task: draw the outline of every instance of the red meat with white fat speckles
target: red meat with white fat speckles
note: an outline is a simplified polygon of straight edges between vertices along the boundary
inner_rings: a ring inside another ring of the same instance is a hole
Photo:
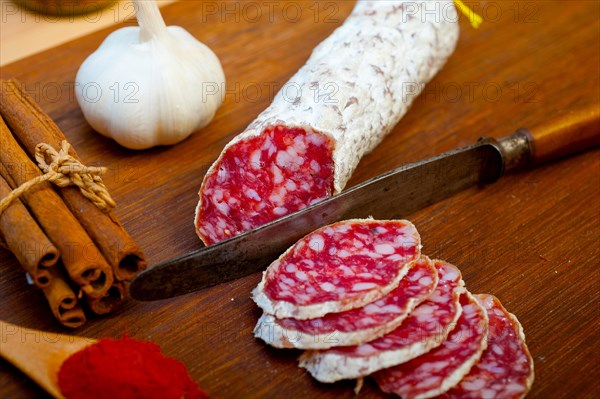
[[[378,339],[358,346],[340,347],[317,351],[306,351],[300,358],[300,366],[307,369],[313,377],[322,382],[332,382],[344,379],[358,378],[372,374],[376,371],[403,363],[423,354],[442,344],[454,326],[462,311],[460,304],[460,296],[465,290],[460,271],[455,266],[435,259],[434,263],[439,275],[439,281],[437,287],[429,298],[418,306],[413,311],[398,328]]]
[[[291,318],[278,319],[271,315],[265,313],[259,320],[254,331],[256,336],[272,346],[280,348],[323,349],[335,346],[356,345],[373,340],[397,328],[413,309],[428,298],[438,283],[438,274],[431,260],[426,257],[422,257],[411,267],[396,289],[380,299],[362,307],[339,313],[330,313],[322,317],[306,320],[299,320]]]
[[[246,129],[228,144],[206,175],[200,190],[195,222],[198,235],[208,245],[224,240],[322,200],[343,189],[362,157],[376,147],[398,122],[427,82],[440,70],[454,49],[458,38],[458,27],[456,11],[451,0],[439,0],[433,8],[430,3],[407,0],[370,1],[359,0],[351,15],[333,34],[316,47],[306,64],[297,72],[275,97],[271,105],[256,118]]]
[[[203,206],[200,210],[199,217],[198,231],[207,243],[211,244],[267,223],[279,217],[289,214],[328,197],[333,193],[333,162],[331,158],[333,143],[328,137],[301,129],[277,126],[267,128],[262,135],[248,139],[231,148],[219,161],[216,173],[208,174],[200,195]]]
[[[505,309],[497,298],[491,295],[476,295],[475,297],[486,310],[489,318],[488,345],[480,360],[463,379],[458,385],[439,397],[441,399],[494,399],[498,398],[507,399],[524,398],[530,389],[534,379],[534,369],[533,360],[526,345],[522,327],[516,317]]]
[[[262,280],[253,292],[253,299],[265,312],[279,318],[291,317],[301,320],[321,317],[329,313],[340,312],[363,306],[381,298],[396,288],[414,261],[420,257],[420,238],[414,225],[407,221],[377,221],[369,219],[339,222],[319,229],[304,237],[291,247],[264,272]]]
[[[424,399],[433,397],[447,391],[458,384],[480,358],[487,345],[488,317],[486,311],[468,291],[461,298],[462,313],[455,327],[445,341],[438,347],[423,355],[394,367],[382,370],[373,375],[379,386],[384,392],[397,394],[404,399]]]

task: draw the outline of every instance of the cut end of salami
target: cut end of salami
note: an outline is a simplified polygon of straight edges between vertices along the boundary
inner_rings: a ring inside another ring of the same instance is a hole
[[[235,142],[228,146],[206,176],[199,194],[200,200],[196,212],[196,227],[199,237],[208,245],[227,239],[297,211],[332,195],[333,187],[334,169],[332,155],[334,144],[328,136],[308,129],[298,127],[272,126],[266,128],[260,135]]]
[[[438,284],[438,274],[431,260],[426,257],[421,257],[409,270],[396,289],[380,299],[362,307],[339,313],[330,313],[322,317],[306,320],[299,320],[292,318],[277,319],[271,315],[265,314],[260,318],[254,331],[256,337],[277,348],[320,349],[325,349],[337,346],[343,346],[356,345],[373,340],[397,328],[413,309],[422,302],[427,299]]]
[[[534,369],[533,360],[526,345],[522,327],[516,317],[505,309],[497,298],[491,295],[474,295],[480,304],[486,309],[489,320],[488,345],[480,360],[463,379],[458,385],[441,396],[441,398],[492,399],[498,398],[509,399],[524,398],[534,381]]]
[[[416,261],[420,255],[420,238],[414,225],[407,221],[378,221],[367,219],[339,222],[322,228],[304,237],[289,249],[264,272],[262,280],[253,292],[254,301],[267,313],[279,318],[312,319],[334,312],[341,312],[363,306],[381,298],[396,288],[410,267],[410,263]]]

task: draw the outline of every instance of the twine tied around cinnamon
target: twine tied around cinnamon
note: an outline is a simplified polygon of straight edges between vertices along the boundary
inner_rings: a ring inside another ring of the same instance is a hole
[[[27,181],[10,193],[0,201],[0,215],[17,198],[39,183],[46,181],[50,182],[60,187],[66,187],[72,185],[79,187],[81,193],[103,212],[108,212],[116,205],[102,181],[101,176],[106,173],[107,167],[89,167],[84,165],[68,153],[71,145],[64,139],[58,152],[51,146],[45,143],[41,143],[36,146],[35,155],[39,167],[44,174]]]

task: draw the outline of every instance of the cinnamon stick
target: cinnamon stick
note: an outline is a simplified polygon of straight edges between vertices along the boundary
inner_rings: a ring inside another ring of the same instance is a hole
[[[13,253],[25,271],[29,274],[36,285],[41,288],[47,287],[50,283],[51,275],[48,269],[56,265],[59,258],[59,251],[47,237],[22,203],[18,198],[0,215],[0,234],[7,249]],[[0,176],[0,199],[5,197],[13,190],[6,180]]]
[[[71,328],[76,328],[84,324],[86,319],[83,309],[77,298],[75,293],[65,279],[61,264],[56,267],[51,269],[52,277],[49,285],[42,290],[48,302],[52,312],[56,319],[64,325]]]
[[[46,234],[59,250],[66,269],[71,279],[90,297],[103,297],[113,283],[113,274],[109,265],[78,221],[68,209],[60,197],[46,181],[25,192],[22,197]],[[0,116],[0,140],[2,147],[0,154],[0,173],[11,185],[18,186],[42,174],[38,168],[28,157],[16,141]]]
[[[87,298],[87,302],[90,309],[96,314],[100,315],[110,313],[121,305],[127,294],[127,282],[115,281],[106,294],[100,298]]]
[[[140,271],[146,268],[147,264],[140,248],[123,227],[113,212],[104,213],[83,196],[75,187],[60,188],[60,193],[66,203],[100,249],[113,270],[117,280],[129,281]],[[0,80],[0,113],[10,127],[14,134],[32,158],[37,144],[41,142],[47,143],[55,148],[59,148],[62,141],[67,139],[63,133],[54,122],[39,106],[32,98],[23,91],[20,83],[15,80]],[[72,146],[69,154],[81,161]]]

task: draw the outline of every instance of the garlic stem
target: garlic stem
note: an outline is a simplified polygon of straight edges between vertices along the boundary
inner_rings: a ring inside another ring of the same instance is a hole
[[[166,32],[166,25],[160,12],[157,3],[153,0],[132,0],[135,8],[137,20],[140,28],[140,42],[145,42],[157,37],[163,36]]]

